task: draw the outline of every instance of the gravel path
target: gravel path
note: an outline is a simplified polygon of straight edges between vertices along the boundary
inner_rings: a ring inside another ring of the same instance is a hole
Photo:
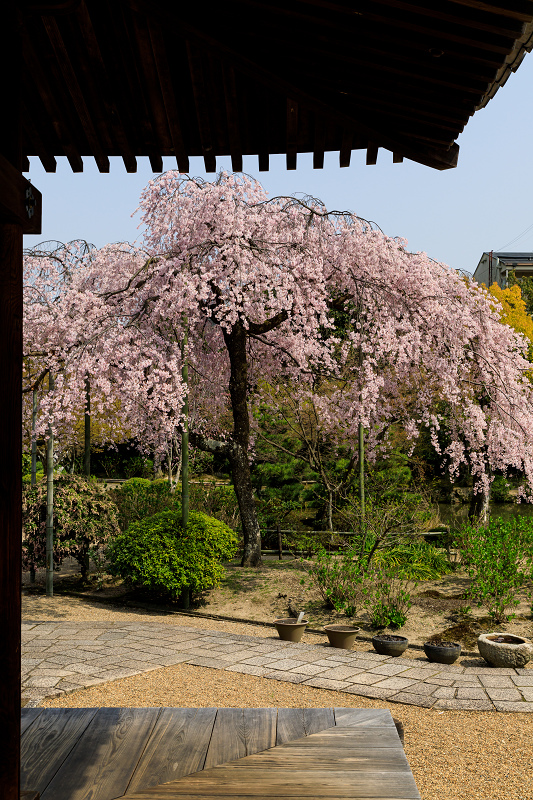
[[[423,800],[476,800],[481,797],[492,800],[533,800],[533,714],[437,710],[398,704],[310,686],[184,663],[179,663],[68,693],[40,703],[48,707],[113,706],[165,706],[302,707],[343,706],[367,708],[387,708],[404,723],[406,752]],[[68,598],[26,597],[24,601],[24,619],[90,623],[113,622],[122,626],[133,623],[158,623],[209,632],[253,636],[258,644],[272,636],[272,630],[263,627],[136,612],[128,612]],[[316,638],[308,634],[307,643],[316,645]]]

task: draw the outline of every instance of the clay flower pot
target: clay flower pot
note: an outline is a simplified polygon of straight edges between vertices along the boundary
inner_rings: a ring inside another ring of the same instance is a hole
[[[405,637],[389,634],[382,634],[372,637],[372,643],[374,648],[378,654],[394,657],[398,657],[407,649],[408,643],[408,639]]]
[[[494,633],[480,634],[477,641],[479,651],[482,657],[492,666],[498,667],[517,668],[523,667],[533,656],[533,646],[530,641],[525,638],[505,633]]]
[[[280,639],[296,643],[300,642],[304,631],[308,623],[308,620],[302,620],[299,624],[296,618],[285,618],[274,620],[274,624],[277,630]]]
[[[360,631],[360,628],[346,625],[328,625],[324,627],[327,634],[330,645],[334,647],[348,650],[351,649],[355,641],[357,633]]]
[[[423,646],[425,654],[429,661],[432,662],[446,664],[451,664],[455,662],[461,653],[461,646],[459,643],[443,641],[426,641]]]

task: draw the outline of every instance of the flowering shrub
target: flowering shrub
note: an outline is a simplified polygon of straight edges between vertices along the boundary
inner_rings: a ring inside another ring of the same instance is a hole
[[[88,479],[82,476],[62,474],[54,478],[54,546],[53,557],[55,566],[60,566],[65,557],[74,557],[81,566],[82,577],[87,578],[88,556],[95,555],[111,536],[119,532],[117,507],[104,488],[93,479]],[[46,480],[41,480],[33,487],[26,484],[23,488],[22,513],[23,529],[22,560],[23,570],[28,571],[34,566],[44,567],[46,563]]]

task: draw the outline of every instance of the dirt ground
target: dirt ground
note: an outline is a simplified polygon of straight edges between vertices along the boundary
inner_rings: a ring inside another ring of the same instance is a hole
[[[375,631],[370,625],[368,612],[363,610],[354,617],[347,617],[325,606],[319,592],[310,580],[304,565],[298,559],[265,557],[260,568],[242,568],[236,563],[227,566],[225,578],[221,586],[206,593],[192,611],[259,622],[271,622],[275,619],[293,615],[303,610],[309,620],[309,628],[320,629],[328,623],[346,623],[360,627],[362,634],[372,635]],[[533,619],[530,602],[524,592],[518,607],[512,609],[516,616],[509,622],[495,625],[486,614],[486,610],[473,607],[467,616],[462,611],[469,603],[463,598],[470,582],[464,573],[454,572],[435,580],[424,581],[410,587],[412,603],[406,624],[397,632],[407,637],[411,643],[420,645],[431,639],[442,638],[460,642],[465,650],[474,650],[479,633],[495,629],[533,638]],[[95,599],[122,601],[129,605],[149,600],[141,593],[132,593],[121,582],[106,578],[102,589],[81,587],[75,576],[75,561],[56,574],[56,591],[75,590]],[[37,594],[42,591],[42,575],[38,574]],[[32,592],[25,577],[25,586]]]

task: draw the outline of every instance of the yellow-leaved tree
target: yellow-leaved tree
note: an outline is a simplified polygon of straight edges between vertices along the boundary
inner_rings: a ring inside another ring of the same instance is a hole
[[[492,295],[498,300],[502,308],[500,315],[501,321],[526,337],[528,341],[528,359],[533,362],[533,319],[526,310],[526,304],[523,298],[520,286],[516,284],[502,290],[497,283],[493,283],[489,290]]]

